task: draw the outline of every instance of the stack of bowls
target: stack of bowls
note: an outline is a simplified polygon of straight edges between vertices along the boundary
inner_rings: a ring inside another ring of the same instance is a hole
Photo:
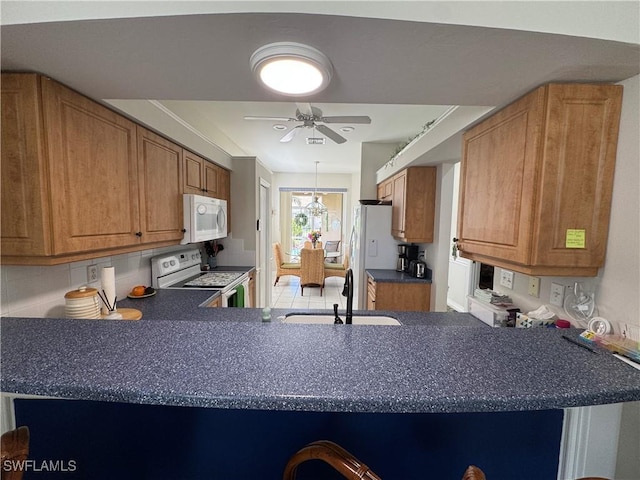
[[[100,303],[97,289],[84,286],[76,290],[65,293],[65,312],[67,318],[77,318],[88,319],[101,318],[100,313]]]

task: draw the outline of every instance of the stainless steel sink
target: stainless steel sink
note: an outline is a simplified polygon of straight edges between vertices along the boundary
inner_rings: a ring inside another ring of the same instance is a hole
[[[283,323],[314,324],[334,324],[334,316],[330,314],[323,315],[313,314],[289,314],[283,319]],[[402,325],[399,321],[392,317],[386,316],[373,316],[359,315],[357,316],[353,316],[353,325]],[[341,317],[344,322],[344,316],[341,316]]]

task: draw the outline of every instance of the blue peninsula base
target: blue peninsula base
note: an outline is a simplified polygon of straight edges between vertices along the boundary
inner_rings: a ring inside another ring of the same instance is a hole
[[[90,478],[94,480],[120,478],[155,479],[279,479],[290,456],[309,442],[322,439],[334,441],[349,451],[384,479],[424,479],[427,471],[432,478],[460,479],[468,464],[479,465],[489,478],[512,478],[538,480],[557,478],[558,464],[564,411],[560,410],[490,413],[418,414],[302,412],[213,409],[70,400],[36,399],[15,399],[16,425],[27,425],[31,432],[30,458],[37,465],[44,461],[74,462],[76,471],[44,472],[40,478],[69,480]],[[342,478],[318,460],[301,465],[298,479]],[[28,478],[39,478],[39,473],[33,472]]]

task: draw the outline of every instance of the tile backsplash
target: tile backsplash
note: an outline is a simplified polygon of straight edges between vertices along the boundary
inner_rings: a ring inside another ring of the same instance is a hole
[[[59,318],[65,316],[65,301],[64,296],[68,291],[75,290],[84,285],[100,289],[100,275],[102,267],[113,266],[115,270],[116,296],[124,299],[134,285],[151,286],[151,257],[167,252],[193,247],[194,245],[183,246],[175,245],[162,248],[98,258],[53,266],[26,266],[4,265],[0,266],[0,316]],[[219,253],[218,265],[230,265],[253,266],[255,262],[255,251],[245,251],[243,241],[230,236],[220,241],[226,248]],[[87,265],[98,265],[98,280],[91,283],[87,281]],[[199,244],[204,263],[206,259],[203,247]]]
[[[2,265],[0,269],[1,288],[0,295],[0,316],[35,317],[64,317],[65,294],[84,285],[100,289],[100,272],[103,267],[114,266],[116,275],[116,295],[124,299],[134,285],[151,285],[151,275],[150,258],[158,253],[176,248],[171,248],[149,250],[114,256],[105,257],[53,266],[24,266]],[[90,284],[87,280],[87,265],[98,265],[98,281]]]

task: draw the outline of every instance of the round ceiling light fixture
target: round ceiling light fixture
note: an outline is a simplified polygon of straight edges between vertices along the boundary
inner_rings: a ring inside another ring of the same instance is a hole
[[[268,88],[276,92],[292,96],[302,96],[316,93],[326,88],[332,77],[333,69],[330,61],[323,53],[312,47],[302,44],[290,42],[277,42],[260,47],[251,55],[250,62],[252,70],[257,79]]]

